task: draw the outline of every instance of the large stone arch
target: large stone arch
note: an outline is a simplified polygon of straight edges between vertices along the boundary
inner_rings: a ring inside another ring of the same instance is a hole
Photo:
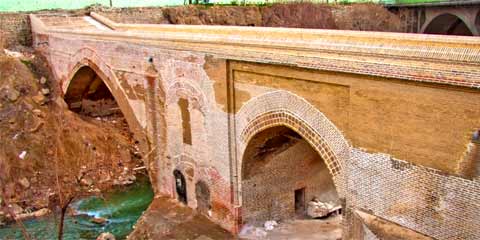
[[[82,48],[73,55],[68,65],[68,75],[60,81],[62,93],[65,96],[73,83],[72,81],[79,70],[86,67],[92,69],[102,80],[112,94],[125,118],[130,129],[139,143],[140,147],[146,158],[144,163],[148,168],[152,185],[156,194],[164,194],[168,192],[165,188],[159,185],[168,173],[160,171],[165,168],[160,162],[165,159],[165,146],[166,140],[164,112],[165,95],[161,75],[157,72],[151,63],[143,74],[148,86],[147,94],[144,99],[136,99],[136,101],[143,101],[145,108],[140,115],[134,111],[132,104],[111,67],[104,61],[92,50],[88,48]]]
[[[103,61],[100,58],[93,50],[87,48],[83,48],[76,53],[72,58],[69,65],[69,76],[61,82],[62,92],[64,96],[68,94],[68,90],[72,88],[72,81],[81,68],[88,67],[94,71],[102,80],[108,88],[117,102],[121,111],[124,115],[126,119],[130,129],[134,134],[136,139],[146,145],[146,137],[144,129],[145,125],[139,121],[139,116],[136,115],[130,104],[126,95],[121,88],[117,78],[109,66]]]
[[[237,205],[241,205],[242,201],[241,197],[243,156],[250,139],[258,133],[266,129],[277,126],[285,126],[293,130],[299,134],[312,146],[325,162],[332,176],[340,198],[344,198],[345,185],[346,185],[344,173],[345,166],[350,156],[350,146],[342,134],[330,120],[322,113],[304,99],[290,92],[281,90],[267,93],[254,98],[248,101],[239,111],[236,116],[236,139],[237,147],[236,156],[237,162],[236,166],[237,186],[236,192],[238,196],[235,198]]]

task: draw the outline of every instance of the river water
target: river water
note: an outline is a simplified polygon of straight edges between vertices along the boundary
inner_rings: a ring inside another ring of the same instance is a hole
[[[124,239],[132,230],[133,226],[142,213],[149,205],[153,198],[153,192],[147,177],[138,177],[138,180],[133,184],[123,189],[116,189],[110,193],[104,194],[104,198],[92,197],[79,200],[70,206],[83,215],[76,216],[68,216],[65,221],[64,239],[68,240],[79,239],[94,239],[103,232],[109,232],[115,235],[116,239]],[[24,223],[30,236],[34,239],[44,240],[57,239],[57,229],[54,219],[54,215],[47,217],[26,221]],[[24,239],[18,227],[15,224],[0,228],[0,239]],[[102,217],[108,220],[107,224],[101,225],[95,224],[90,221],[92,217]]]

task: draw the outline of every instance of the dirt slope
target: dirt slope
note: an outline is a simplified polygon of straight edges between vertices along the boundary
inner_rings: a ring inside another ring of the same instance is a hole
[[[217,6],[209,7],[198,5],[194,5],[168,8],[162,9],[164,17],[160,22],[147,22],[151,23],[190,24],[195,25],[225,25],[248,26],[281,27],[322,29],[357,30],[386,31],[397,32],[402,30],[400,18],[383,7],[378,5],[372,4],[334,5],[317,4],[305,2],[303,3],[288,3],[274,4],[270,6]],[[117,17],[117,21],[121,19]],[[108,17],[108,10],[106,14]]]
[[[65,103],[53,93],[45,94],[48,88],[48,82],[40,81],[40,77],[33,74],[30,68],[39,68],[26,59],[23,63],[18,59],[5,56],[0,48],[0,205],[0,213],[6,202],[18,205],[27,211],[40,209],[49,205],[49,199],[54,195],[58,195],[58,186],[64,189],[86,193],[107,189],[116,181],[131,175],[131,169],[141,162],[131,158],[131,154],[136,151],[127,131],[120,130],[127,126],[122,118],[96,119],[82,117],[68,110]]]

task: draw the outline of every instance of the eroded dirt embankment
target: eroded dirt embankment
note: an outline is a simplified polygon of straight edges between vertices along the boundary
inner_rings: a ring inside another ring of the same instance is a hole
[[[215,6],[195,5],[159,8],[110,8],[94,6],[78,10],[53,10],[33,12],[37,14],[64,14],[80,16],[86,15],[93,10],[117,22],[129,23],[174,24],[230,25],[243,26],[286,27],[323,29],[360,30],[394,32],[407,32],[407,19],[401,20],[400,16],[389,11],[382,6],[374,4],[354,4],[348,5],[318,4],[303,2],[305,3],[281,3],[264,6]],[[3,39],[4,46],[11,48],[18,44],[30,46],[32,41],[28,13],[0,13],[0,47]]]
[[[67,198],[89,194],[97,194],[113,185],[132,180],[132,168],[141,164],[141,160],[135,157],[138,153],[128,131],[126,123],[122,116],[111,116],[99,118],[85,117],[69,111],[64,101],[50,87],[50,81],[47,74],[40,77],[40,73],[48,73],[44,62],[38,57],[27,57],[17,58],[6,56],[0,48],[0,225],[16,216],[41,209],[48,208],[53,209]]]
[[[399,32],[403,30],[402,22],[399,17],[382,6],[374,4],[331,5],[308,3],[299,3],[277,4],[269,6],[207,6],[195,5],[167,8],[163,8],[161,14],[155,12],[150,9],[139,9],[139,11],[145,11],[147,16],[153,15],[151,18],[136,17],[133,22],[181,24],[208,25],[225,25],[248,26],[278,27],[301,28],[324,29],[359,30]],[[102,9],[101,12],[113,18],[117,21],[132,22],[132,20],[127,13],[120,14],[115,10]]]

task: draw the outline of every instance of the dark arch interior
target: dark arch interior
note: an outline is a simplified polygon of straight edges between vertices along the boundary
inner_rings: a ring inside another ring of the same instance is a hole
[[[443,14],[438,16],[431,21],[423,33],[430,34],[435,34],[452,35],[473,36],[472,32],[469,29],[465,23],[458,17],[454,15],[450,14]]]
[[[197,203],[197,210],[202,213],[208,215],[208,211],[211,210],[210,193],[210,191],[207,184],[206,183],[202,181],[198,181],[195,186],[195,191]]]
[[[294,131],[284,126],[270,128],[259,133],[251,139],[244,153],[242,171],[242,216],[244,223],[256,224],[269,220],[283,220],[295,218],[305,218],[308,203],[315,198],[322,202],[337,205],[339,201],[333,179],[323,160],[307,141]]]
[[[479,12],[477,14],[475,22],[475,26],[478,32],[479,31],[480,33],[480,9]]]
[[[94,117],[112,115],[117,114],[118,116],[121,112],[112,94],[104,82],[92,68],[85,66],[78,70],[72,79],[64,97],[65,100],[71,110],[82,114]]]
[[[174,170],[173,174],[175,179],[175,184],[177,196],[179,201],[185,204],[187,204],[187,194],[186,181],[184,176],[182,172],[178,170]]]

